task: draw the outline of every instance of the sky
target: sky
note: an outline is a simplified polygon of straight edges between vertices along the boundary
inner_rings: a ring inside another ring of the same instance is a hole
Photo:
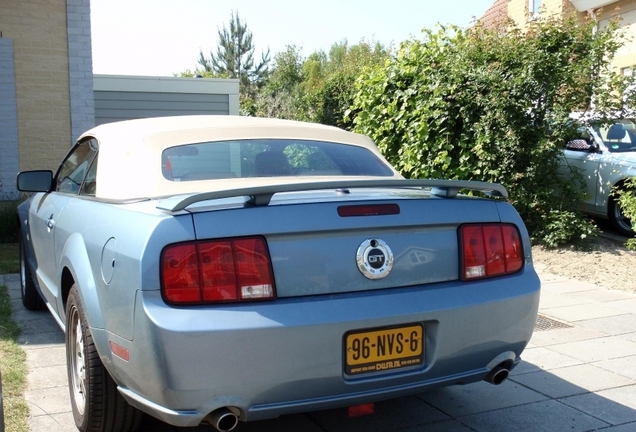
[[[196,70],[200,50],[208,57],[211,49],[216,51],[219,30],[228,24],[232,12],[237,12],[252,33],[256,60],[269,47],[272,61],[275,53],[284,51],[289,44],[297,46],[305,58],[318,49],[328,52],[331,45],[346,39],[351,45],[363,40],[380,42],[386,46],[399,46],[400,42],[413,37],[420,40],[422,28],[434,29],[437,23],[469,27],[474,20],[482,16],[496,0],[228,0],[91,0],[91,25],[94,74],[169,76],[188,70]]]

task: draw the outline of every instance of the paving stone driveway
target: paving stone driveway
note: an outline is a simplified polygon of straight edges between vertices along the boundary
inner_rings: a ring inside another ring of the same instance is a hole
[[[636,294],[604,289],[597,286],[543,274],[541,278],[543,283],[539,327],[522,357],[523,361],[502,385],[496,386],[482,382],[465,386],[456,386],[375,404],[375,415],[348,419],[344,408],[282,417],[273,420],[238,424],[236,432],[390,432],[437,432],[562,431],[579,432],[601,430],[609,432],[636,432]],[[74,428],[67,387],[63,335],[48,312],[30,312],[21,308],[18,275],[6,275],[3,282],[10,290],[15,318],[23,328],[21,343],[26,352],[29,369],[27,399],[31,412],[30,427],[33,432],[73,432]],[[146,418],[141,432],[202,432],[215,430],[209,427],[177,428]]]

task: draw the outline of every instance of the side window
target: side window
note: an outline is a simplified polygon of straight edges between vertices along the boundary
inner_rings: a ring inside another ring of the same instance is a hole
[[[97,142],[93,139],[88,139],[77,144],[71,151],[60,167],[56,177],[56,191],[64,193],[75,194],[79,193],[82,183],[91,164],[97,153]]]
[[[98,160],[99,153],[94,158],[86,175],[83,183],[80,190],[79,194],[89,196],[95,196],[96,190],[96,176]]]

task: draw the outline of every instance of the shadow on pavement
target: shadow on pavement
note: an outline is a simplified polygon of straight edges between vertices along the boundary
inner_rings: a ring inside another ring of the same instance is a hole
[[[276,419],[239,424],[235,432],[390,432],[459,432],[560,431],[581,432],[599,430],[607,432],[632,432],[636,430],[636,314],[632,310],[636,297],[622,298],[612,303],[621,303],[627,312],[616,312],[616,316],[577,321],[575,325],[535,332],[531,343],[522,356],[525,360],[511,374],[508,380],[499,386],[481,382],[463,386],[448,387],[412,396],[375,403],[375,414],[348,419],[345,408],[285,416]],[[29,389],[26,396],[31,412],[31,431],[74,432],[67,385],[63,333],[47,311],[31,312],[20,307],[19,289],[10,289],[15,319],[24,330],[20,341],[29,359]],[[146,416],[139,432],[214,432],[214,427],[177,428]],[[553,289],[543,300],[549,313],[570,312],[571,306],[555,309],[557,296],[568,288]],[[568,301],[581,301],[582,296],[595,297],[599,294],[589,286],[589,291],[580,291],[568,297]],[[611,293],[610,301],[620,294]],[[565,294],[557,299],[564,302]]]

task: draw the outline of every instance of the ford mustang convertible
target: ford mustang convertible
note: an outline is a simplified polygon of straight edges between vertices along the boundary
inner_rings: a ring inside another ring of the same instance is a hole
[[[486,380],[499,385],[516,365],[534,330],[541,284],[533,267],[528,232],[501,185],[474,181],[406,180],[390,166],[369,138],[333,127],[281,120],[225,116],[187,116],[136,120],[100,125],[82,135],[56,171],[23,171],[17,177],[18,189],[33,194],[19,207],[22,301],[27,309],[48,308],[66,334],[68,380],[75,423],[80,431],[130,432],[138,428],[143,413],[181,427],[210,424],[225,432],[240,422],[271,418],[284,414],[339,407],[358,407],[439,387]]]

